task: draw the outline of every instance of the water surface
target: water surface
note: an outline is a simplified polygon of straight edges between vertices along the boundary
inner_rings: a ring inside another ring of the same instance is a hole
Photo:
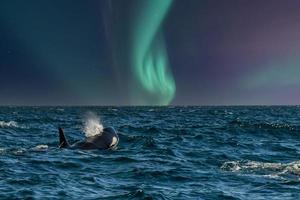
[[[96,198],[107,199],[199,199],[300,199],[300,138],[299,131],[300,107],[0,107],[0,199],[22,199],[26,198],[43,199],[92,199]],[[104,126],[113,126],[119,132],[120,142],[117,150],[92,151],[57,149],[58,139],[57,127],[62,126],[70,143],[84,138],[84,117],[87,112],[92,112],[99,116]]]

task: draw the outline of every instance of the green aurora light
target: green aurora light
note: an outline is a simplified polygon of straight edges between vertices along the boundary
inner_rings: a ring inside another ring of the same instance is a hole
[[[169,67],[168,57],[163,36],[162,34],[161,25],[172,3],[172,0],[141,0],[137,3],[141,3],[138,9],[134,19],[132,39],[132,52],[131,63],[134,71],[135,81],[133,86],[134,90],[132,94],[133,98],[134,104],[139,104],[146,105],[144,104],[159,105],[168,105],[172,100],[174,98],[176,89],[175,82]]]

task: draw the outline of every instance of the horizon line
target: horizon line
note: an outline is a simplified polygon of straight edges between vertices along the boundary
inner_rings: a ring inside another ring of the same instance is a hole
[[[241,107],[239,106],[248,107],[254,107],[259,106],[263,107],[272,106],[300,106],[300,104],[210,104],[212,105],[206,104],[198,105],[194,104],[184,105],[186,104],[168,105],[119,105],[108,105],[110,104],[105,105],[101,105],[89,104],[91,105],[85,104],[68,104],[70,105],[62,104],[39,104],[35,105],[31,104],[0,104],[0,107]]]

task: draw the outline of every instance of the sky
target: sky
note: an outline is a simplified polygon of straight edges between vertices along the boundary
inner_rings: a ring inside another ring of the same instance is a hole
[[[0,105],[291,105],[300,103],[300,0],[275,0],[269,1],[251,0],[112,0],[0,0]]]

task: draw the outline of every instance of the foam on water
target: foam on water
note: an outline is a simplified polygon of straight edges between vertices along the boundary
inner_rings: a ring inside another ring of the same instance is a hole
[[[0,148],[0,155],[5,153],[6,149],[4,148]]]
[[[48,150],[48,145],[40,144],[42,145],[38,145],[35,147],[31,149],[34,151],[44,151]]]
[[[288,163],[271,163],[267,162],[249,161],[229,161],[224,163],[220,168],[226,171],[239,172],[255,173],[264,174],[264,176],[273,178],[275,177],[279,177],[280,175],[284,175],[291,174],[299,176],[300,174],[300,161],[296,161]]]
[[[14,155],[24,155],[26,152],[27,151],[23,148],[19,148],[21,149],[15,149],[10,152]]]
[[[17,122],[13,121],[6,122],[4,121],[0,121],[0,128],[11,127],[19,127]]]
[[[103,126],[100,121],[100,119],[96,114],[92,112],[88,112],[85,116],[84,121],[84,127],[83,132],[84,132],[86,137],[89,137],[97,135],[101,135],[103,131]]]

